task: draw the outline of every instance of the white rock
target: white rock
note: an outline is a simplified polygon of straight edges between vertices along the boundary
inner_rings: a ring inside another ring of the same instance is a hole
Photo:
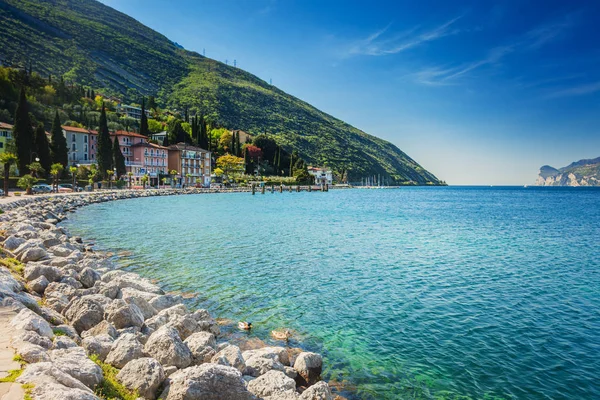
[[[144,347],[144,351],[158,360],[163,366],[175,366],[179,368],[184,368],[190,365],[192,361],[192,355],[189,349],[182,341],[177,331],[172,327],[164,326],[153,333],[148,339]]]
[[[50,351],[50,357],[54,365],[64,372],[78,380],[91,389],[95,388],[103,379],[102,369],[98,365],[88,358],[83,348],[77,347]]]
[[[211,362],[217,364],[223,365],[230,366],[235,368],[241,372],[243,372],[245,368],[245,364],[244,359],[240,350],[238,346],[232,345],[228,345],[213,356]]]
[[[296,384],[294,380],[286,376],[283,372],[272,370],[257,378],[249,382],[248,383],[248,391],[261,398],[275,396],[282,393],[295,393]]]
[[[110,364],[117,368],[122,368],[131,360],[143,357],[145,355],[143,347],[134,334],[126,333],[117,338],[114,342],[109,353],[106,358],[106,363]],[[153,353],[148,353],[153,355]]]
[[[155,358],[140,358],[129,362],[125,366],[117,375],[117,379],[126,387],[131,390],[136,390],[139,395],[147,399],[154,399],[156,396],[156,392],[166,377],[162,366]]]
[[[29,309],[23,309],[11,320],[11,325],[18,329],[33,331],[37,333],[50,339],[54,338],[54,334],[50,326],[47,321],[42,318]]]
[[[333,395],[330,388],[326,382],[321,381],[311,386],[303,392],[300,396],[300,400],[333,400]]]

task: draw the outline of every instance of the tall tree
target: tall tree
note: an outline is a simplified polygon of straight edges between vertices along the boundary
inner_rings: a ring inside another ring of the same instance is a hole
[[[34,134],[31,121],[29,117],[29,113],[25,91],[25,87],[23,85],[21,88],[18,104],[15,113],[13,131],[13,135],[16,147],[18,161],[17,165],[21,176],[29,173],[27,166],[31,161],[32,152],[34,151]]]
[[[49,171],[52,163],[49,145],[44,126],[41,122],[36,129],[35,134],[34,142],[35,146],[35,151],[41,165],[45,171]]]
[[[230,150],[231,154],[235,156],[236,154],[236,149],[235,145],[236,145],[235,137],[235,133],[233,131],[231,137],[231,141]]]
[[[148,109],[151,110],[156,110],[157,105],[156,104],[155,97],[153,96],[149,96],[148,101]]]
[[[126,172],[125,159],[122,153],[117,135],[113,142],[113,150],[114,166],[117,170],[117,174],[116,178],[123,176]]]
[[[9,177],[10,171],[10,166],[17,162],[17,158],[15,154],[9,152],[0,153],[0,164],[2,164],[4,169],[4,196],[8,196]]]
[[[106,171],[114,169],[113,168],[112,143],[107,124],[107,120],[105,108],[103,104],[101,111],[97,144],[96,156],[98,164],[98,168],[103,177],[106,177]]]
[[[149,136],[148,120],[147,117],[145,109],[145,99],[143,99],[142,102],[141,113],[140,130],[140,134],[141,134],[145,136]]]
[[[67,166],[68,162],[68,150],[66,138],[63,133],[59,116],[58,109],[55,113],[55,115],[51,130],[51,142],[50,147],[51,161],[54,165],[54,163],[59,163],[65,167]]]
[[[241,153],[241,145],[240,141],[239,130],[236,134],[236,154],[239,158],[242,154]]]
[[[162,145],[165,147],[168,147],[170,144],[169,138],[169,134],[167,133],[164,138]]]

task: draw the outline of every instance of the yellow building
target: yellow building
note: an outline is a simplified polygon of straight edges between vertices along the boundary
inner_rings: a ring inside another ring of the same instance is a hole
[[[0,123],[0,153],[4,153],[6,148],[8,140],[12,139],[12,130],[13,126],[9,124],[1,122]]]

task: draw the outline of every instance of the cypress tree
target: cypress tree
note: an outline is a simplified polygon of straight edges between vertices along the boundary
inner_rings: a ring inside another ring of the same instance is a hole
[[[34,142],[37,156],[40,160],[39,162],[47,173],[49,173],[52,162],[50,153],[50,149],[44,126],[41,122],[36,129]]]
[[[92,88],[91,93],[91,98],[94,99],[95,99],[95,92]]]
[[[116,179],[121,176],[125,175],[126,172],[125,159],[120,148],[120,147],[117,135],[113,142],[113,149],[114,165],[117,171]]]
[[[21,87],[19,101],[15,113],[13,131],[13,135],[15,143],[18,161],[17,165],[21,176],[29,173],[27,166],[31,161],[31,156],[34,149],[34,134],[29,114],[26,96],[24,87]]]
[[[236,134],[236,148],[237,152],[236,156],[241,156],[241,145],[240,141],[239,130]]]
[[[52,164],[56,163],[60,163],[64,167],[66,167],[68,163],[68,150],[66,138],[63,133],[59,116],[58,111],[56,111],[54,119],[51,130],[51,137],[50,152]]]
[[[232,155],[236,155],[236,150],[235,145],[236,143],[235,138],[235,134],[232,130],[231,143],[230,152]]]
[[[168,147],[170,145],[169,142],[169,134],[166,134],[164,138],[162,146],[163,145],[164,147]]]
[[[106,177],[107,171],[113,169],[112,143],[108,128],[105,108],[103,104],[101,111],[97,144],[97,149],[96,156],[99,170],[102,176]]]
[[[145,100],[144,98],[142,102],[141,113],[140,130],[140,134],[141,134],[147,137],[149,136],[148,121],[147,116],[145,110]]]

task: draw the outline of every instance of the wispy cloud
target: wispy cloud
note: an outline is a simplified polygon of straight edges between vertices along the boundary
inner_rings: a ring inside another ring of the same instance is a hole
[[[532,51],[536,50],[549,43],[562,35],[565,30],[573,25],[573,19],[571,14],[562,21],[541,25],[527,32],[517,39],[510,43],[492,48],[487,53],[484,58],[470,62],[463,63],[453,67],[428,67],[414,74],[415,81],[422,84],[439,86],[446,85],[458,84],[459,79],[474,71],[486,66],[493,66],[499,64],[508,56],[514,53]]]
[[[595,93],[600,91],[600,80],[595,82],[587,83],[577,85],[567,88],[562,88],[553,92],[546,96],[547,99],[551,99],[565,97],[569,97],[586,95]]]
[[[356,41],[349,46],[348,55],[358,55],[381,56],[395,54],[417,47],[421,45],[441,38],[459,33],[460,30],[452,26],[463,16],[458,16],[435,28],[423,31],[416,27],[406,32],[395,34],[390,33],[391,24],[373,33],[366,38]]]

